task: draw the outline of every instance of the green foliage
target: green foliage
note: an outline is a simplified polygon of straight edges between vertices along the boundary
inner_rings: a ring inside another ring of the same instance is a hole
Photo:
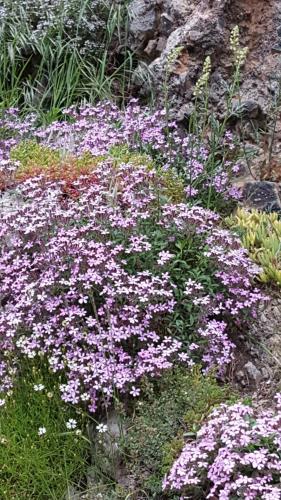
[[[167,374],[157,383],[144,386],[145,397],[137,403],[133,417],[127,421],[128,431],[122,443],[126,465],[136,484],[146,492],[148,498],[160,498],[161,492],[161,485],[164,475],[180,452],[185,441],[188,436],[193,437],[199,426],[213,408],[215,406],[226,400],[234,398],[227,386],[221,387],[212,376],[205,377],[201,373],[199,368],[195,367],[191,372],[183,369],[178,369]],[[179,498],[172,496],[168,498]]]
[[[281,222],[277,213],[266,213],[255,210],[248,211],[244,209],[238,209],[236,214],[226,219],[226,222],[228,226],[238,232],[241,237],[242,244],[248,250],[251,257],[256,263],[262,267],[262,271],[259,276],[260,281],[264,283],[272,282],[281,285]]]
[[[189,133],[189,140],[190,158],[194,158],[203,166],[201,174],[192,181],[192,167],[187,171],[186,166],[186,161],[182,161],[178,156],[175,161],[175,167],[187,185],[198,191],[197,199],[199,199],[201,205],[226,215],[231,213],[235,205],[231,197],[222,196],[218,186],[222,187],[224,177],[230,181],[233,176],[233,168],[245,153],[239,141],[233,137],[233,143],[230,148],[226,138],[229,126],[229,121],[234,112],[233,101],[239,92],[241,79],[241,70],[247,56],[247,48],[240,47],[239,29],[237,25],[231,32],[230,41],[230,47],[232,54],[231,63],[231,76],[229,84],[224,95],[225,112],[223,118],[220,119],[210,100],[210,79],[212,71],[212,61],[208,55],[203,63],[202,72],[194,87],[192,111],[187,119],[187,125]],[[169,116],[168,79],[170,72],[166,72],[164,79],[163,90],[167,118]],[[183,48],[179,47],[169,54],[167,60],[167,67],[170,67],[169,56],[174,63]],[[202,158],[202,150],[205,146],[208,153],[206,157]]]
[[[10,156],[12,160],[20,162],[20,166],[19,170],[22,172],[26,168],[33,166],[38,166],[47,168],[50,167],[59,161],[60,161],[60,152],[52,149],[46,146],[40,144],[34,140],[27,140],[21,142],[11,150]]]
[[[148,169],[152,169],[154,165],[151,157],[143,153],[140,153],[130,150],[127,145],[122,145],[120,146],[116,146],[111,148],[109,152],[109,158],[114,160],[118,166],[123,163],[129,163],[136,166],[140,166],[142,165],[147,166]]]
[[[161,169],[159,169],[159,175],[161,179],[162,187],[162,192],[165,197],[169,200],[175,203],[183,203],[186,198],[184,190],[185,187],[182,179],[176,172],[172,170],[164,171]]]
[[[117,4],[103,0],[92,3],[87,0],[61,0],[48,6],[47,13],[45,3],[28,0],[24,9],[18,0],[11,1],[0,2],[3,15],[0,31],[0,109],[20,105],[24,111],[33,111],[40,115],[42,121],[48,123],[60,116],[63,108],[68,107],[73,103],[84,100],[106,99],[114,97],[122,100],[128,91],[132,64],[132,56],[126,49],[128,15],[126,1]],[[118,47],[123,47],[122,54],[118,53]]]
[[[4,500],[40,499],[57,500],[64,497],[69,487],[80,482],[85,471],[88,449],[88,443],[82,435],[76,434],[76,430],[67,430],[66,423],[71,417],[77,421],[77,429],[82,430],[83,418],[71,407],[62,402],[57,386],[56,380],[49,375],[47,371],[38,370],[29,359],[29,367],[24,367],[13,392],[7,399],[6,405],[1,408],[0,417],[0,498]],[[34,385],[43,384],[45,389],[38,391],[34,391]],[[38,433],[39,428],[45,428],[47,432],[39,437]]]

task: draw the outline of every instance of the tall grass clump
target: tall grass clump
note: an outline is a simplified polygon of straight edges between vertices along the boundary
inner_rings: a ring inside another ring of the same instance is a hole
[[[130,68],[131,58],[126,51],[127,15],[126,2],[116,4],[108,1],[94,0],[50,0],[47,5],[43,1],[27,0],[23,6],[21,1],[2,1],[0,3],[1,20],[0,27],[0,104],[2,108],[20,105],[23,109],[34,110],[40,113],[47,113],[47,119],[50,120],[59,115],[62,108],[78,101],[112,97],[122,98],[128,89],[123,79],[129,80],[127,72]],[[120,51],[119,46],[125,47]]]

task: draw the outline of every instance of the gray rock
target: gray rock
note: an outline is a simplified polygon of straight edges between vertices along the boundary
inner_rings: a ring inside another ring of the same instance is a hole
[[[138,52],[143,50],[151,37],[154,37],[157,24],[157,10],[155,5],[148,0],[133,0],[130,5],[130,33],[133,35],[131,39],[131,47]]]
[[[107,473],[112,473],[112,477],[115,475],[111,469],[114,463],[114,468],[119,462],[119,453],[118,440],[125,434],[125,429],[123,428],[121,418],[115,410],[113,409],[101,423],[102,425],[106,426],[104,431],[99,433],[96,424],[88,424],[88,435],[91,445],[92,465],[95,466],[95,456],[102,454],[103,456],[103,466]]]
[[[249,377],[250,381],[255,382],[253,383],[257,384],[262,380],[263,376],[262,372],[259,370],[257,368],[254,364],[253,362],[249,361],[244,365],[244,370],[247,376]]]
[[[262,383],[271,387],[276,387],[276,391],[280,389],[281,370],[280,372],[281,360],[281,300],[278,295],[270,298],[266,304],[261,304],[257,312],[257,319],[252,323],[248,337],[248,345],[249,351],[253,352],[254,362],[253,361],[254,368],[251,366],[243,370],[245,374],[249,373],[254,378],[261,376],[255,372],[257,370],[261,373],[262,379]]]
[[[243,198],[245,206],[252,208],[269,212],[281,212],[280,190],[280,186],[274,182],[264,181],[252,181],[245,184],[243,191]]]
[[[23,203],[22,197],[21,196],[19,192],[14,190],[9,190],[2,193],[0,193],[0,212],[5,213],[10,213],[18,209]]]
[[[167,13],[165,12],[161,14],[160,19],[160,26],[159,24],[161,34],[166,37],[168,37],[170,34],[173,28],[173,18]]]
[[[107,419],[103,422],[107,427],[107,431],[103,435],[103,445],[105,452],[109,458],[116,458],[116,455],[118,455],[118,441],[122,436],[125,432],[120,417],[117,412],[113,410],[107,417]]]
[[[254,100],[249,99],[241,102],[234,102],[233,111],[232,115],[229,117],[229,121],[235,122],[241,120],[248,120],[257,122],[264,123],[266,118],[266,114],[262,108],[261,104]]]

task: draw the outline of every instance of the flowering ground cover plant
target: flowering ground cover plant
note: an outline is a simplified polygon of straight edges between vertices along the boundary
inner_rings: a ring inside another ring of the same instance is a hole
[[[19,190],[21,200],[18,208],[1,214],[1,250],[0,267],[2,308],[0,312],[1,354],[1,391],[9,390],[17,359],[45,356],[52,371],[65,374],[66,380],[60,387],[63,400],[74,404],[85,403],[93,413],[101,401],[111,400],[115,392],[128,392],[134,396],[139,393],[138,382],[145,375],[156,376],[176,362],[192,364],[191,353],[195,352],[195,360],[203,358],[206,368],[217,367],[222,371],[231,359],[234,345],[229,337],[232,327],[245,327],[248,315],[254,314],[255,308],[262,296],[252,285],[251,280],[259,270],[251,263],[235,238],[229,233],[218,228],[219,217],[209,210],[184,204],[160,204],[161,184],[156,171],[128,164],[117,165],[107,160],[95,169],[96,183],[85,186],[83,176],[75,182],[80,194],[77,200],[64,196],[62,182],[51,183],[34,178],[22,184]],[[235,320],[239,311],[239,321]]]
[[[249,154],[227,128],[233,117],[233,100],[239,93],[241,70],[248,49],[240,47],[238,26],[231,31],[230,46],[235,62],[226,97],[226,112],[221,120],[210,109],[209,83],[212,65],[209,55],[194,89],[194,108],[188,119],[189,134],[170,118],[169,79],[184,47],[177,47],[168,54],[162,91],[164,109],[143,108],[135,98],[129,101],[132,70],[140,71],[128,47],[128,0],[0,0],[0,198],[0,248],[0,498],[72,498],[90,487],[93,498],[142,498],[236,500],[240,498],[274,500],[281,497],[280,483],[281,401],[279,394],[275,411],[261,412],[237,401],[236,394],[223,382],[242,332],[243,338],[261,300],[267,299],[253,283],[261,271],[233,233],[223,229],[221,216],[230,212],[240,194],[230,181],[239,171],[239,156]]]
[[[185,198],[199,200],[202,205],[210,207],[221,204],[225,206],[225,202],[239,198],[239,191],[231,185],[230,178],[240,170],[232,151],[234,147],[233,138],[229,132],[221,142],[221,154],[222,160],[210,169],[209,165],[211,153],[191,135],[184,136],[175,123],[167,119],[167,114],[165,109],[153,111],[140,106],[136,99],[132,99],[123,111],[111,102],[100,103],[96,106],[72,107],[65,111],[66,121],[55,122],[35,134],[47,145],[51,144],[55,148],[70,151],[74,154],[80,156],[87,152],[97,156],[108,154],[112,148],[119,146],[151,155],[156,165],[160,166],[164,171],[171,169],[175,170],[185,183]]]
[[[223,404],[212,412],[207,421],[199,431],[196,440],[186,444],[163,483],[164,489],[173,489],[182,492],[183,498],[203,498],[224,500],[235,499],[247,499],[279,500],[281,496],[280,480],[281,464],[281,434],[280,430],[281,418],[281,397],[277,395],[277,410],[258,411],[245,404],[239,403],[229,406]]]
[[[197,202],[209,208],[220,207],[225,210],[228,205],[239,197],[239,191],[231,185],[231,178],[240,170],[236,158],[232,151],[234,147],[232,134],[227,133],[221,142],[221,160],[214,165],[211,161],[213,154],[192,135],[183,135],[175,123],[167,120],[166,109],[152,111],[139,105],[134,98],[123,111],[111,102],[100,103],[95,106],[73,107],[65,110],[65,121],[53,122],[50,126],[35,130],[33,126],[34,117],[28,118],[22,125],[14,109],[3,115],[2,127],[6,134],[6,140],[2,143],[5,150],[5,163],[2,168],[6,167],[10,149],[12,163],[17,167],[23,158],[26,166],[20,169],[22,180],[25,171],[28,177],[41,173],[46,159],[46,148],[52,148],[54,152],[53,164],[49,162],[48,168],[54,170],[64,163],[73,163],[73,158],[87,158],[86,164],[90,165],[90,156],[96,164],[95,159],[106,155],[114,156],[118,150],[121,157],[131,152],[150,155],[151,159],[164,175],[175,174],[183,185],[179,190],[181,198]],[[31,141],[38,140],[43,148],[41,158],[36,153],[33,160],[34,142],[14,149],[19,140],[25,137],[28,130]],[[27,162],[22,153],[29,147],[32,161]],[[34,163],[37,156],[38,164]],[[25,125],[29,124],[29,130]]]
[[[9,153],[11,148],[16,145],[19,141],[35,130],[34,126],[36,120],[36,116],[31,114],[24,119],[19,116],[19,108],[10,108],[1,112],[0,127],[0,134],[1,146],[0,151],[1,153],[0,160],[9,158]]]

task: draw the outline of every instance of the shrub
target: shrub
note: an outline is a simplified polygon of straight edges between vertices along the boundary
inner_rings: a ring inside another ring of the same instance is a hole
[[[226,220],[227,225],[236,231],[241,237],[242,245],[248,250],[251,257],[257,264],[261,266],[261,271],[259,275],[260,281],[265,283],[272,282],[281,285],[281,249],[280,245],[281,233],[281,222],[277,213],[266,213],[255,210],[248,211],[244,209],[239,208],[235,214]]]
[[[66,382],[61,385],[62,398],[68,402],[85,404],[94,412],[101,401],[111,399],[115,391],[129,393],[144,375],[157,376],[176,362],[192,364],[191,357],[202,359],[208,368],[217,366],[222,373],[232,357],[233,344],[229,337],[231,331],[246,327],[247,320],[262,297],[258,289],[253,289],[251,281],[257,271],[231,234],[218,228],[219,217],[209,210],[183,204],[171,205],[161,202],[161,186],[157,173],[146,166],[118,165],[108,160],[95,169],[95,183],[87,184],[87,176],[83,176],[73,184],[80,194],[76,201],[63,196],[63,182],[51,183],[38,178],[27,181],[20,186],[21,203],[12,210],[0,213],[1,256],[0,261],[1,294],[0,324],[2,361],[1,368],[1,390],[9,390],[15,362],[22,357],[33,358],[44,355],[52,372],[65,373]]]
[[[281,397],[277,395],[277,410],[258,411],[247,405],[240,403],[229,406],[223,404],[212,412],[207,421],[198,432],[196,440],[186,444],[163,483],[164,489],[171,489],[179,491],[184,495],[192,495],[192,498],[209,498],[232,499],[236,498],[274,500],[280,499],[281,492],[280,485],[281,457],[280,451],[281,437],[280,431],[281,415]]]
[[[48,0],[48,5],[41,0],[27,0],[23,8],[22,3],[18,0],[1,0],[0,6],[2,17],[2,36],[6,36],[5,42],[8,43],[12,41],[16,42],[16,51],[26,57],[39,48],[41,43],[51,36],[58,44],[62,40],[71,41],[71,47],[80,49],[82,54],[93,57],[93,52],[101,48],[103,40],[103,36],[110,7],[109,2],[98,0]],[[15,37],[14,29],[18,27],[18,37]]]
[[[142,154],[129,150],[126,146],[112,147],[107,156],[96,157],[87,152],[83,153],[82,157],[77,157],[70,154],[61,152],[39,143],[34,140],[22,141],[10,150],[10,161],[18,166],[11,179],[10,182],[16,185],[30,178],[41,176],[49,180],[58,180],[65,181],[64,190],[68,195],[79,195],[74,186],[74,182],[82,175],[87,175],[89,183],[95,182],[95,177],[94,170],[99,163],[107,158],[114,162],[117,166],[123,163],[129,163],[137,167],[145,164],[149,170],[153,169],[153,161],[148,155]],[[172,170],[165,171],[159,168],[158,175],[164,197],[174,202],[181,202],[185,200],[184,184],[181,178]]]
[[[10,152],[11,148],[15,146],[18,142],[26,138],[26,137],[34,132],[34,128],[36,117],[31,114],[24,119],[19,116],[19,110],[16,108],[10,108],[2,112],[0,122],[0,168],[2,165],[4,160],[9,160],[10,156]]]
[[[46,146],[40,144],[33,139],[29,140],[22,141],[11,149],[10,158],[13,161],[19,162],[20,166],[17,170],[17,174],[21,174],[27,170],[34,168],[41,168],[42,170],[52,167],[55,163],[59,163],[62,155],[58,152]],[[27,174],[31,177],[30,173]]]
[[[179,369],[169,372],[163,376],[159,382],[152,384],[144,385],[143,397],[137,402],[133,417],[127,419],[126,425],[128,429],[125,435],[122,445],[125,464],[128,473],[134,486],[145,492],[148,498],[160,498],[163,475],[169,470],[173,462],[178,455],[184,444],[185,435],[193,435],[202,421],[216,405],[232,397],[228,386],[220,387],[212,376],[204,377],[197,367],[189,371]]]
[[[85,153],[79,158],[73,156],[68,154],[62,154],[58,151],[43,145],[33,140],[29,140],[21,142],[11,150],[10,159],[12,163],[19,165],[10,178],[10,184],[16,186],[28,179],[40,176],[42,180],[49,181],[61,181],[63,184],[63,190],[64,194],[71,197],[75,197],[79,196],[79,192],[75,187],[75,183],[80,177],[84,179],[84,184],[90,185],[94,183],[96,178],[94,171],[97,164],[101,162],[102,157],[94,157],[90,154]]]

